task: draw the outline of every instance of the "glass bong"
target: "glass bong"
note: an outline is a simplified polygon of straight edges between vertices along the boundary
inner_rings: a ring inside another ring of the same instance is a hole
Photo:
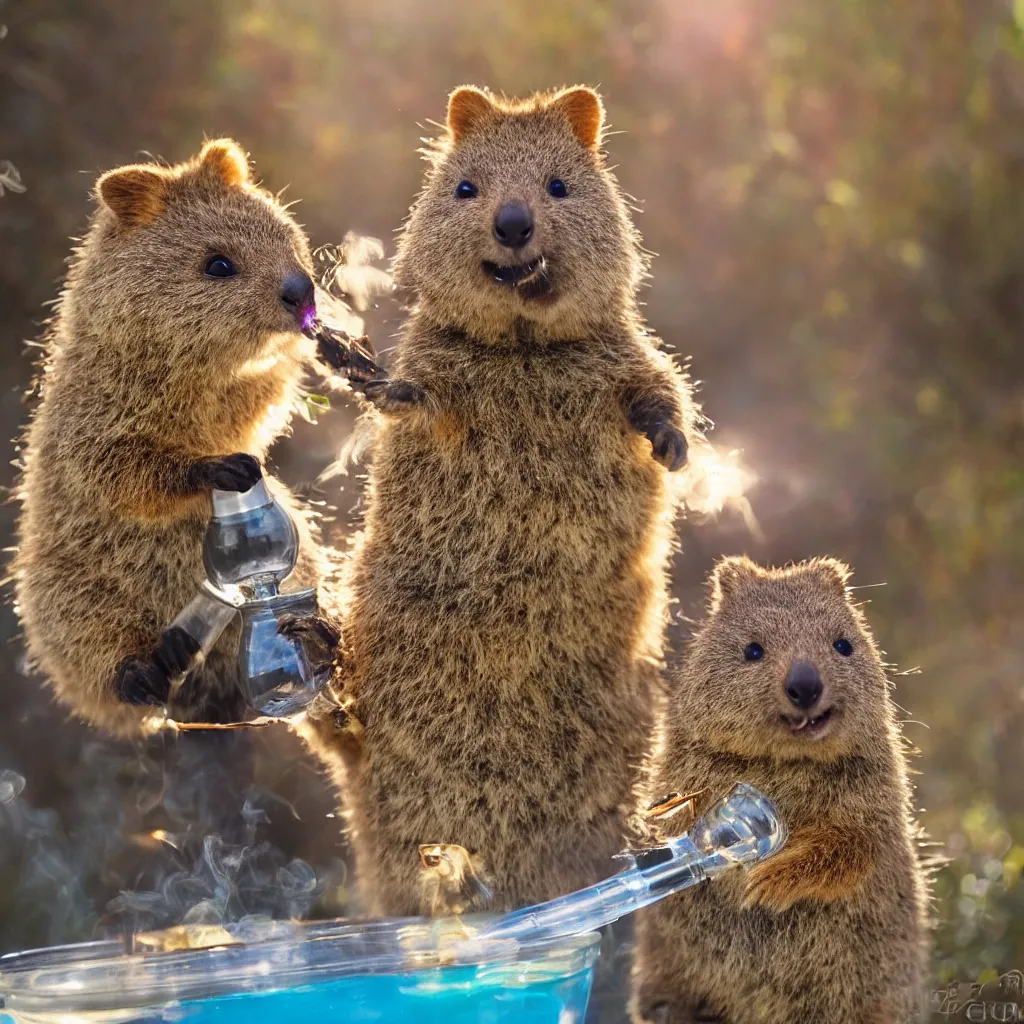
[[[597,929],[679,891],[702,883],[737,865],[753,866],[781,850],[789,834],[772,800],[747,783],[737,783],[728,794],[716,801],[683,835],[666,839],[661,845],[629,851],[618,856],[625,864],[619,873],[588,887],[541,904],[510,912],[485,924],[473,935],[476,941],[513,939],[526,943],[585,933]]]
[[[302,641],[278,630],[285,617],[305,618],[317,613],[316,593],[313,587],[282,594],[281,585],[297,564],[298,534],[289,514],[274,500],[263,479],[245,493],[212,490],[213,512],[204,538],[203,557],[207,577],[196,596],[171,623],[189,633],[205,657],[237,613],[241,615],[242,629],[239,650],[239,673],[248,703],[257,714],[282,717],[296,713],[313,699],[329,677],[330,665],[314,662]]]
[[[285,717],[300,711],[321,690],[330,673],[330,665],[313,659],[302,640],[278,631],[283,619],[312,617],[318,612],[315,590],[310,588],[284,594],[280,585],[293,570],[298,558],[298,534],[288,514],[274,499],[262,479],[246,493],[212,490],[213,513],[204,539],[203,556],[207,577],[196,596],[169,625],[183,629],[199,644],[195,659],[206,656],[237,613],[241,615],[242,627],[239,655],[240,677],[249,705],[258,715]],[[326,321],[310,308],[301,332],[316,343],[318,358],[357,387],[387,374],[372,358],[375,354],[366,337],[354,338],[341,327]],[[317,300],[336,310],[329,296],[319,291]]]

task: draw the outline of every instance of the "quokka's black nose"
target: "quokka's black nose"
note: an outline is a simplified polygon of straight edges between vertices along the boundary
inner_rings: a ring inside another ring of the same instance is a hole
[[[792,665],[786,680],[786,693],[791,702],[797,707],[803,710],[807,710],[813,707],[819,700],[823,691],[823,684],[817,669],[814,665],[806,661],[796,661]]]
[[[497,213],[494,223],[494,235],[498,242],[504,246],[515,249],[526,245],[533,233],[533,219],[530,210],[524,205],[520,203],[506,203]]]
[[[301,327],[304,316],[307,310],[314,306],[314,283],[307,273],[299,271],[291,271],[283,278],[280,296],[281,302],[296,318]]]

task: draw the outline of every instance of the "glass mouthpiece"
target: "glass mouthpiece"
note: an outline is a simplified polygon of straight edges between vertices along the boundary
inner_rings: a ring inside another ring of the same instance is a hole
[[[710,856],[717,855],[737,863],[754,863],[771,855],[781,847],[786,837],[784,826],[773,803],[753,786],[739,782],[726,798],[719,801],[693,825],[690,831],[695,847]]]

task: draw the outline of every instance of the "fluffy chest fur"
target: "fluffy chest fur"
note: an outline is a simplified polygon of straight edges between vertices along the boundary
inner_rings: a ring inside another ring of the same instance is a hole
[[[648,444],[629,430],[603,355],[575,345],[548,350],[477,353],[458,348],[418,374],[414,359],[409,371],[438,402],[431,411],[390,423],[373,466],[366,538],[354,591],[364,614],[423,616],[404,654],[415,661],[430,649],[429,635],[442,634],[448,648],[461,650],[470,690],[483,681],[506,694],[521,688],[541,669],[551,670],[554,662],[611,661],[612,665],[643,655],[649,646],[651,598],[661,581],[650,565],[664,513],[663,471],[651,461]],[[542,691],[554,685],[539,679],[527,688]],[[356,645],[364,634],[354,614]],[[396,628],[381,618],[378,628],[387,633]]]
[[[595,865],[619,848],[651,732],[664,608],[664,560],[671,517],[662,468],[651,459],[650,443],[631,430],[624,415],[614,359],[606,348],[573,343],[545,349],[487,350],[466,345],[406,348],[398,371],[424,389],[428,408],[393,420],[384,429],[372,466],[364,544],[357,558],[349,633],[353,665],[352,691],[366,735],[364,814],[391,849],[423,842],[456,842],[480,853],[511,904],[567,890],[581,871],[590,879],[604,872]],[[552,872],[545,881],[525,882],[512,845],[541,845],[564,866],[567,854],[576,875]],[[602,833],[591,867],[580,868],[581,855],[569,850],[590,829]]]
[[[646,442],[630,431],[599,357],[578,350],[535,354],[497,353],[477,363],[449,363],[443,378],[452,399],[432,415],[411,417],[389,425],[375,461],[367,536],[368,556],[394,557],[386,568],[406,600],[440,602],[445,614],[458,616],[466,627],[550,632],[557,627],[575,635],[579,628],[549,621],[571,605],[574,617],[598,614],[636,579],[660,511],[663,471],[652,462]],[[599,583],[610,588],[591,607],[579,608]],[[586,578],[586,586],[565,591],[571,577]]]

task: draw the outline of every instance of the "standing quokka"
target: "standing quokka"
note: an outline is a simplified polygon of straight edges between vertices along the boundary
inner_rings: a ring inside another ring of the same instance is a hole
[[[50,679],[60,700],[85,719],[121,736],[136,733],[143,719],[171,697],[174,717],[221,721],[237,717],[242,710],[235,661],[238,628],[230,630],[180,690],[171,695],[171,681],[196,651],[194,641],[181,631],[163,629],[194,595],[205,576],[201,552],[212,488],[245,491],[259,479],[266,449],[285,429],[305,371],[317,353],[299,329],[314,311],[309,247],[303,232],[274,198],[252,182],[246,156],[230,139],[208,142],[196,159],[171,167],[148,164],[120,167],[101,176],[96,189],[99,205],[85,240],[76,252],[48,334],[40,400],[25,439],[18,549],[14,566],[18,603],[30,656]],[[292,514],[300,533],[300,560],[290,584],[318,586],[328,567],[311,522],[282,484],[270,478],[269,487]]]
[[[669,699],[667,738],[652,775],[656,790],[705,791],[708,798],[725,793],[736,780],[749,781],[774,800],[790,833],[784,850],[745,874],[738,872],[665,901],[640,915],[636,975],[636,1018],[661,1024],[715,1020],[731,1024],[906,1024],[920,1017],[925,969],[927,885],[916,847],[917,837],[901,737],[883,663],[865,621],[845,587],[850,571],[839,562],[820,558],[781,570],[765,570],[746,559],[728,558],[714,569],[709,619],[692,642]]]
[[[666,611],[665,578],[674,511],[668,475],[682,466],[698,420],[686,378],[646,332],[635,300],[645,261],[619,189],[601,154],[602,104],[594,90],[578,87],[513,102],[464,86],[450,95],[446,133],[428,153],[429,170],[398,246],[397,281],[410,289],[416,303],[400,337],[393,379],[366,388],[383,419],[370,467],[364,538],[355,556],[346,637],[345,696],[362,732],[355,744],[326,716],[313,743],[348,762],[339,779],[350,814],[364,891],[377,914],[417,914],[435,906],[422,898],[419,849],[421,843],[460,844],[478,867],[495,909],[524,905],[593,882],[614,869],[652,742]]]

